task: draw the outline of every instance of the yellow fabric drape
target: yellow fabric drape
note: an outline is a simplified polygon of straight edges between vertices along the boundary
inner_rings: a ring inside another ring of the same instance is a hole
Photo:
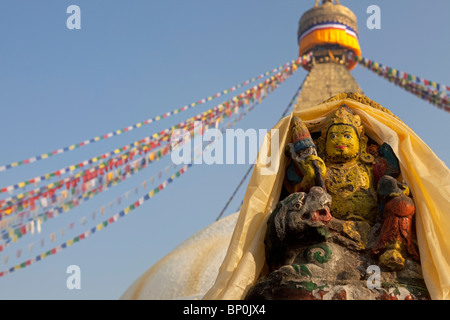
[[[386,142],[390,144],[399,160],[403,178],[410,188],[416,205],[416,227],[423,274],[426,285],[432,299],[450,299],[450,172],[448,168],[422,140],[407,126],[397,118],[373,107],[346,98],[341,100],[326,103],[294,113],[280,120],[274,128],[279,130],[279,169],[277,174],[262,176],[261,171],[264,167],[261,163],[256,164],[245,195],[240,215],[227,252],[214,285],[207,293],[203,299],[241,300],[257,279],[265,263],[264,240],[267,219],[279,199],[282,186],[286,163],[284,147],[291,139],[289,127],[292,116],[299,116],[307,125],[311,132],[319,131],[326,117],[344,103],[360,116],[367,135],[379,143]],[[270,142],[270,133],[265,138]]]

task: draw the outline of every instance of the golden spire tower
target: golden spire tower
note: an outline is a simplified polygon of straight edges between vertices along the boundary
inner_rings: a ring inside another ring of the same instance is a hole
[[[295,112],[314,106],[331,97],[342,92],[352,92],[363,93],[357,82],[349,72],[355,67],[355,62],[346,60],[349,51],[358,56],[362,55],[358,40],[357,18],[351,10],[340,4],[338,0],[322,0],[321,4],[317,0],[313,8],[304,13],[299,22],[298,34],[299,56],[311,53],[312,57],[310,62],[304,66],[309,72],[297,102],[294,108]]]

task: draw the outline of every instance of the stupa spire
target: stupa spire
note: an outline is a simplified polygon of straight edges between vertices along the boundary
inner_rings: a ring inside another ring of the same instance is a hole
[[[358,40],[357,18],[351,10],[340,4],[338,0],[321,0],[316,0],[314,7],[303,14],[299,22],[298,35],[299,55],[311,54],[311,60],[303,67],[310,72],[306,79],[294,110],[297,111],[314,106],[333,96],[343,92],[352,92],[363,93],[358,84],[349,71],[357,65],[355,61],[346,59],[349,51],[358,56],[362,55]]]
[[[361,52],[358,39],[357,19],[355,15],[351,10],[344,6],[340,5],[339,1],[327,0],[322,0],[321,6],[317,0],[313,8],[304,13],[299,22],[298,34],[299,54],[301,56],[312,51],[315,56],[317,51],[329,50],[333,55],[329,58],[340,58],[337,60],[342,60],[349,70],[353,69],[355,65],[355,61],[346,61],[344,53],[351,50],[355,55],[360,56]],[[311,66],[305,66],[309,70]]]

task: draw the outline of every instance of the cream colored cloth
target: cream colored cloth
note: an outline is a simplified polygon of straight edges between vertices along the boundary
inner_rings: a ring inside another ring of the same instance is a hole
[[[432,299],[450,299],[450,172],[448,168],[422,140],[407,126],[397,118],[373,107],[346,98],[333,101],[294,113],[282,119],[274,128],[279,130],[279,169],[277,174],[262,176],[261,171],[265,165],[256,164],[244,198],[243,205],[227,252],[215,283],[203,299],[220,300],[232,300],[243,299],[247,292],[257,279],[265,264],[264,241],[267,218],[277,203],[281,192],[286,164],[284,153],[284,147],[291,139],[289,127],[292,116],[299,116],[306,124],[311,132],[319,131],[326,117],[344,103],[360,116],[367,135],[379,143],[386,142],[391,145],[400,162],[402,177],[410,188],[416,205],[416,225],[418,242],[424,279]],[[265,138],[270,144],[270,133]]]

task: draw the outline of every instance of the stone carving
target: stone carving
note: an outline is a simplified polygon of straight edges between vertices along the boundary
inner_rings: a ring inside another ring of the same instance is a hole
[[[429,297],[423,280],[419,263],[408,257],[405,260],[406,269],[399,271],[392,271],[381,268],[379,274],[373,277],[379,282],[372,283],[370,269],[378,264],[378,259],[371,249],[377,242],[379,224],[372,227],[365,221],[340,220],[330,216],[330,196],[321,187],[312,187],[309,193],[293,193],[279,203],[269,218],[265,240],[267,271],[247,293],[246,300],[278,299],[285,300],[343,300],[347,299],[366,300],[428,299]]]
[[[265,239],[266,259],[270,272],[283,266],[292,264],[298,254],[298,247],[303,248],[305,244],[314,244],[326,241],[325,230],[321,227],[332,218],[330,213],[331,197],[321,187],[313,187],[308,194],[301,192],[292,194],[278,204],[268,221],[268,227]]]
[[[290,162],[287,167],[284,185],[286,192],[268,220],[265,242],[267,270],[247,294],[247,299],[428,299],[428,294],[421,273],[419,258],[415,245],[414,215],[415,209],[408,187],[397,180],[400,174],[399,162],[388,144],[378,145],[366,136],[360,118],[343,104],[327,121],[315,142],[300,119],[294,117],[292,127],[292,143],[286,147]],[[380,285],[374,286],[368,282],[371,268],[381,271],[375,277]]]

